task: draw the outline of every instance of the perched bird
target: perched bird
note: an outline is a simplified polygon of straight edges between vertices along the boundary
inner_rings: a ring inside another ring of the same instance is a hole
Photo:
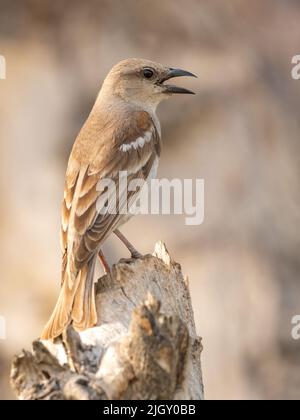
[[[181,76],[195,76],[191,73],[180,69],[169,68],[157,63],[142,59],[127,59],[114,66],[105,79],[92,111],[75,141],[70,157],[66,175],[62,213],[61,242],[63,255],[61,291],[55,308],[41,336],[42,339],[52,339],[60,335],[71,321],[75,329],[82,330],[93,326],[98,322],[95,303],[94,270],[98,256],[107,272],[108,266],[101,250],[104,241],[114,232],[129,249],[133,258],[140,255],[118,229],[129,218],[128,214],[102,212],[97,204],[105,190],[98,185],[101,179],[108,178],[113,180],[118,184],[120,171],[127,171],[128,180],[136,178],[148,179],[155,176],[162,145],[160,124],[156,114],[157,104],[175,94],[193,94],[193,92],[181,87],[165,84],[169,79]],[[127,196],[135,193],[126,191]]]

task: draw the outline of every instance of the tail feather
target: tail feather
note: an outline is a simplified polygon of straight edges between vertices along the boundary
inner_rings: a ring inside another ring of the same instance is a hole
[[[97,323],[97,314],[95,300],[94,272],[95,266],[95,259],[90,262],[86,269],[89,272],[85,272],[84,273],[82,269],[82,274],[74,302],[71,315],[74,327],[79,330],[84,330],[93,326]]]
[[[62,286],[57,303],[53,312],[41,335],[41,339],[45,340],[57,338],[71,322],[73,320],[74,327],[80,330],[88,328],[96,324],[97,320],[97,315],[95,301],[94,275],[95,259],[94,257],[89,263],[80,270],[71,289],[69,286],[67,270],[65,272]]]

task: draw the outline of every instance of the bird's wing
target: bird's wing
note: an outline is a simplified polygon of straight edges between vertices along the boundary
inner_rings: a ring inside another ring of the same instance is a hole
[[[99,142],[89,143],[92,133],[88,132],[86,140],[84,131],[76,141],[70,159],[66,179],[62,215],[61,241],[64,254],[63,265],[63,270],[68,269],[68,274],[69,287],[71,287],[79,270],[93,257],[98,250],[100,245],[112,231],[116,229],[124,216],[117,210],[123,207],[134,198],[137,192],[129,192],[120,185],[120,171],[126,171],[128,184],[133,179],[141,179],[146,180],[157,157],[160,153],[161,141],[155,125],[148,113],[140,111],[130,115],[122,124],[115,124],[112,131],[110,126],[100,132],[95,129],[95,135],[102,135]],[[113,203],[113,198],[106,186],[103,179],[109,179],[113,181],[117,191],[116,200],[117,213],[113,214],[109,211],[100,210],[106,208],[107,202]]]

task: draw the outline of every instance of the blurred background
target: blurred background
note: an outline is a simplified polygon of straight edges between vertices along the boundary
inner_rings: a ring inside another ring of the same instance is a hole
[[[300,52],[300,4],[298,0],[233,0],[225,2],[220,0],[101,0],[78,1],[0,0],[0,52],[7,60],[7,79],[0,81],[0,216],[0,267],[1,271],[0,314],[6,318],[8,339],[0,341],[0,399],[14,398],[8,384],[11,357],[25,348],[39,335],[56,301],[60,282],[60,257],[59,238],[60,210],[67,159],[73,142],[91,108],[105,75],[114,64],[126,57],[141,57],[189,70],[199,75],[199,79],[182,81],[185,86],[197,90],[196,97],[176,97],[159,108],[165,146],[160,164],[159,177],[176,178],[204,178],[206,185],[205,205],[206,215],[204,224],[196,227],[186,227],[182,216],[139,216],[129,222],[123,230],[143,253],[151,253],[156,241],[162,239],[189,277],[198,332],[203,337],[204,349],[202,358],[206,399],[291,399],[300,397],[300,343],[291,339],[291,318],[300,312],[300,141],[300,83],[291,78],[291,58]],[[104,247],[112,263],[129,254],[113,237]]]

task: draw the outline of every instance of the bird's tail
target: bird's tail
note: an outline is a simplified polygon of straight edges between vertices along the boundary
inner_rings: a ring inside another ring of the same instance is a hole
[[[79,330],[83,330],[93,326],[97,323],[97,316],[95,300],[94,272],[96,259],[94,258],[80,270],[72,287],[70,288],[68,280],[68,270],[65,270],[63,277],[63,283],[57,303],[51,316],[41,335],[41,339],[45,340],[57,338],[72,321],[75,328]]]

